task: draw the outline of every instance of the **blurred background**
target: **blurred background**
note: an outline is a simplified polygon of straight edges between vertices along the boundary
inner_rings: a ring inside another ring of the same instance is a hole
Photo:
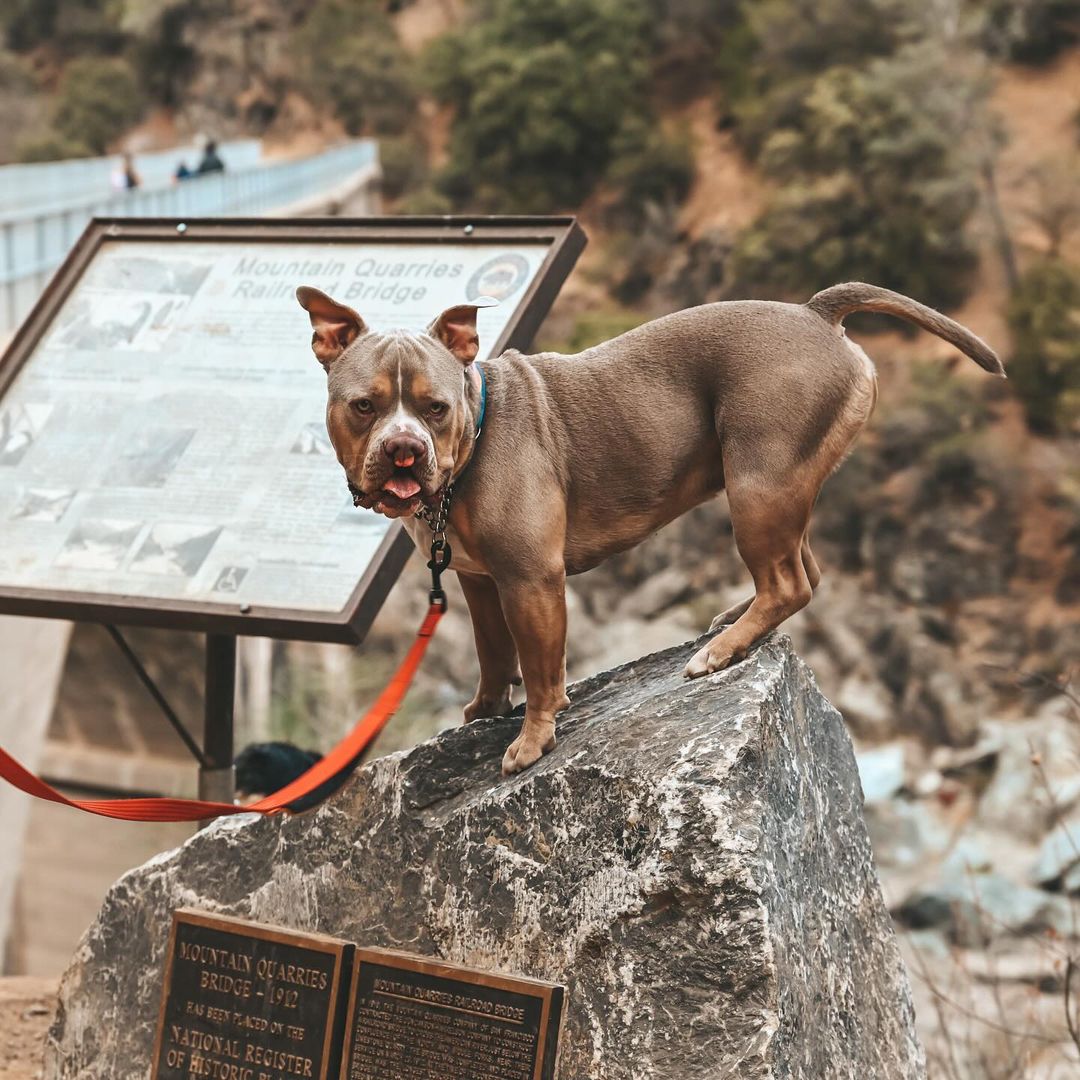
[[[990,380],[940,340],[868,318],[848,324],[881,372],[879,409],[850,459],[826,485],[814,518],[814,546],[826,575],[815,602],[786,626],[855,737],[868,817],[886,898],[901,934],[934,1078],[1068,1077],[1080,1074],[1080,420],[1080,0],[25,0],[4,0],[0,14],[0,160],[40,171],[0,169],[0,223],[67,216],[67,226],[33,225],[38,263],[19,271],[9,253],[7,319],[14,321],[93,210],[169,213],[179,187],[204,184],[207,212],[579,213],[591,242],[541,332],[537,347],[574,352],[672,309],[746,295],[799,300],[849,278],[886,285],[947,311],[988,340],[1005,358],[1010,381]],[[195,771],[99,627],[42,631],[37,663],[0,666],[4,695],[44,716],[43,769],[72,788],[189,792]],[[748,589],[722,499],[688,514],[642,546],[571,582],[570,675],[576,678],[695,636]],[[362,648],[244,641],[239,743],[282,738],[315,750],[328,748],[379,689],[409,642],[425,602],[422,561],[413,559]],[[35,805],[21,855],[7,871],[6,972],[56,977],[116,875],[188,835],[184,830],[100,823]],[[416,687],[374,752],[394,752],[457,722],[477,675],[467,615],[458,593]],[[202,667],[199,638],[144,630],[130,637],[185,716],[200,711]]]

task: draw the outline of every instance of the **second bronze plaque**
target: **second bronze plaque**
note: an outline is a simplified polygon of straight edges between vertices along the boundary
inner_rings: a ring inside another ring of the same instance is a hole
[[[387,950],[356,949],[342,1069],[342,1080],[549,1080],[553,1079],[564,988],[553,984],[495,974]]]

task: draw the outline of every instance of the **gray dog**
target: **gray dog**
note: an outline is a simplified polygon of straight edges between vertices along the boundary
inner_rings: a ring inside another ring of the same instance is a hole
[[[715,672],[744,657],[752,645],[809,602],[821,575],[807,540],[811,510],[825,477],[838,465],[874,408],[877,392],[875,369],[864,351],[845,337],[841,319],[853,311],[883,312],[908,320],[948,341],[992,374],[1005,375],[995,352],[963,326],[905,296],[867,284],[849,283],[823,290],[804,305],[751,301],[715,303],[668,315],[576,355],[506,353],[483,366],[487,405],[481,440],[482,377],[477,368],[476,305],[460,305],[442,313],[424,334],[372,331],[356,312],[308,286],[296,292],[314,327],[313,350],[328,373],[327,429],[358,503],[390,517],[404,517],[412,538],[425,553],[432,535],[416,513],[437,511],[449,484],[455,485],[447,532],[472,620],[482,675],[465,720],[508,713],[512,687],[524,680],[527,698],[524,724],[502,760],[507,775],[526,768],[555,746],[555,714],[565,706],[565,578],[635,545],[681,514],[727,489],[736,545],[753,578],[755,595],[716,617],[710,631],[720,630],[685,666],[689,678]]]

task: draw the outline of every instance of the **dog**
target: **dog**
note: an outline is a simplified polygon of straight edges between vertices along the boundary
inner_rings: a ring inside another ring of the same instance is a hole
[[[569,704],[565,691],[566,576],[588,570],[615,553],[629,549],[683,513],[726,489],[736,546],[753,579],[755,594],[715,618],[711,638],[685,665],[691,679],[721,670],[810,601],[821,575],[807,538],[811,511],[823,482],[842,460],[877,403],[876,369],[863,349],[846,338],[842,321],[850,312],[880,312],[911,322],[949,342],[987,371],[1004,378],[1002,363],[986,343],[955,321],[899,293],[859,282],[825,288],[803,305],[752,300],[714,303],[669,314],[575,355],[508,351],[478,367],[477,309],[484,301],[450,307],[422,333],[373,331],[357,312],[311,287],[300,287],[296,296],[312,321],[312,349],[328,375],[328,433],[358,505],[401,519],[422,553],[431,544],[430,519],[453,484],[446,533],[471,616],[481,672],[477,692],[465,710],[465,721],[510,713],[512,687],[525,681],[525,722],[503,757],[503,774],[519,773],[555,747],[555,716]]]

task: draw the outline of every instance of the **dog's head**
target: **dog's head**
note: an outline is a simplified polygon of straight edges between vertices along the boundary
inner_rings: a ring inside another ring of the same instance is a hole
[[[311,287],[302,286],[295,295],[308,314],[313,328],[312,349],[328,375],[327,427],[330,438],[359,504],[392,518],[414,515],[422,504],[436,505],[460,455],[471,441],[473,418],[469,407],[468,368],[480,350],[475,318],[478,308],[496,303],[485,297],[447,309],[421,335],[398,330],[384,333],[370,330],[357,312]]]

